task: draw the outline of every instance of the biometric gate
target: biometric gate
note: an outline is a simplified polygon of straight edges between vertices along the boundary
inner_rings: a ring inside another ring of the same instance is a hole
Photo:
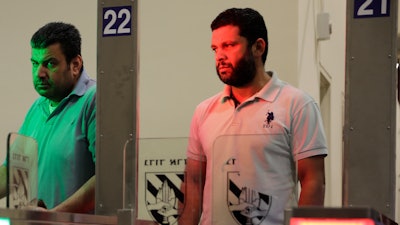
[[[137,133],[136,129],[137,81],[138,64],[137,55],[137,14],[138,2],[133,0],[98,0],[98,15],[97,56],[97,79],[98,83],[97,96],[97,133],[96,182],[96,214],[107,215],[114,215],[125,209],[129,215],[123,215],[127,220],[131,219],[135,208],[136,183],[135,179],[136,167],[136,139]]]
[[[345,113],[344,137],[343,204],[347,206],[370,206],[393,219],[395,210],[395,190],[396,178],[395,174],[396,102],[396,68],[397,56],[396,52],[398,0],[347,0],[346,56]]]

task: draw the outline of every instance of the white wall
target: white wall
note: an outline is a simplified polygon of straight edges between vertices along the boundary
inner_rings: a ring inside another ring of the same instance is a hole
[[[330,110],[331,114],[330,123],[330,152],[329,161],[326,173],[330,175],[327,181],[327,191],[331,207],[332,206],[341,206],[342,200],[342,132],[342,125],[344,121],[344,99],[345,61],[346,9],[346,1],[335,2],[329,1],[324,1],[325,5],[321,7],[323,12],[329,13],[332,27],[332,33],[330,39],[325,41],[321,41],[319,46],[320,48],[319,60],[320,68],[328,72],[328,74],[331,80],[331,104]]]
[[[324,119],[327,137],[329,145],[329,155],[326,159],[326,195],[325,204],[328,206],[341,206],[342,202],[342,126],[344,119],[343,115],[344,99],[345,59],[345,51],[346,1],[320,1],[308,0],[299,5],[299,14],[298,27],[299,25],[298,44],[299,88],[304,89],[319,101],[319,81],[320,73],[324,74],[325,78],[330,82],[330,101],[329,105],[323,105],[329,109],[322,109],[322,111],[329,111],[329,115]],[[320,13],[329,13],[332,34],[328,40],[317,40],[316,33],[317,15]]]

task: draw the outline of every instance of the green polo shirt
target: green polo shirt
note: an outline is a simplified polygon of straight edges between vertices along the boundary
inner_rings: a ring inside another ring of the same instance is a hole
[[[64,99],[60,103],[56,109],[50,113],[49,106],[49,100],[44,97],[40,97],[33,103],[26,116],[23,124],[18,133],[23,135],[32,137],[38,142],[38,198],[43,200],[48,208],[52,208],[66,199],[76,191],[91,177],[95,174],[95,150],[96,128],[96,85],[95,81],[89,78],[84,70],[74,90]]]

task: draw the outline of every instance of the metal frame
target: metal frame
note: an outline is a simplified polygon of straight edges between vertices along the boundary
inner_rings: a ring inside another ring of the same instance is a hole
[[[395,189],[396,181],[395,168],[396,134],[396,66],[397,61],[396,52],[398,1],[394,0],[388,0],[390,7],[390,16],[359,18],[355,16],[355,4],[363,1],[347,0],[347,9],[346,52],[345,106],[344,145],[343,206],[370,206],[392,218],[395,214]]]
[[[136,189],[136,141],[137,133],[136,129],[137,97],[137,78],[138,68],[137,45],[137,24],[138,2],[133,0],[98,0],[98,38],[97,47],[98,53],[97,64],[98,72],[97,79],[98,83],[97,90],[97,121],[96,166],[96,214],[107,215],[116,215],[119,209],[135,209]],[[127,28],[126,22],[130,23],[130,33],[126,35],[118,35],[105,36],[105,27],[109,25],[118,34],[120,26]],[[118,7],[130,7],[130,21],[125,21],[128,15],[119,10]],[[116,22],[112,23],[109,19],[106,25],[106,16],[115,16]],[[106,14],[109,9],[114,15]]]

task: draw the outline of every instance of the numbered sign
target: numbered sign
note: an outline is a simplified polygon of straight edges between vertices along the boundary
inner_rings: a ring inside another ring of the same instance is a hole
[[[360,18],[379,17],[386,17],[390,16],[390,0],[354,0],[354,18]]]
[[[131,35],[131,23],[132,13],[131,6],[120,6],[118,7],[113,7],[103,8],[103,33],[102,31],[103,36],[116,36]]]

